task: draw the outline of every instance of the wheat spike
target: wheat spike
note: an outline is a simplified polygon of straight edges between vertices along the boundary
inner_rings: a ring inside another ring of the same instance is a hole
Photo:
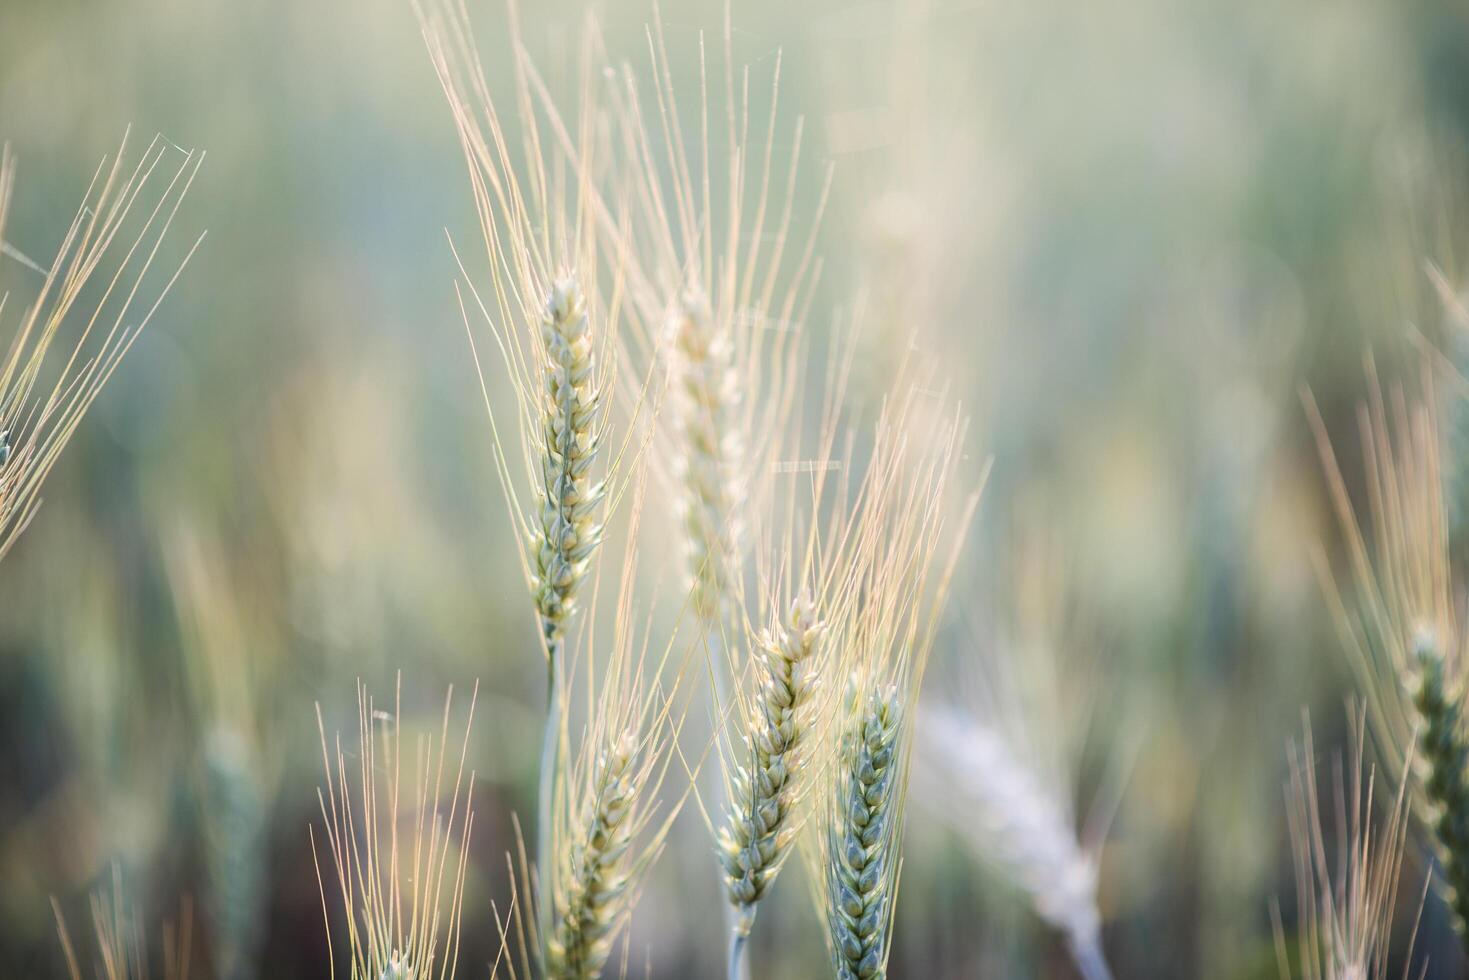
[[[1412,400],[1399,388],[1385,399],[1372,362],[1367,362],[1368,398],[1358,415],[1366,469],[1370,522],[1359,522],[1321,417],[1308,395],[1306,403],[1339,521],[1344,534],[1355,594],[1349,603],[1323,557],[1318,556],[1319,575],[1360,686],[1376,743],[1395,779],[1407,773],[1416,741],[1419,756],[1410,782],[1416,813],[1445,866],[1444,894],[1463,942],[1469,944],[1464,894],[1469,887],[1469,803],[1464,767],[1469,751],[1462,720],[1465,649],[1455,601],[1458,585],[1449,560],[1450,543],[1432,373],[1424,367],[1422,399]]]
[[[739,377],[733,363],[734,349],[726,328],[716,320],[707,298],[696,286],[686,289],[679,303],[673,326],[677,399],[675,403],[679,438],[683,524],[692,588],[691,602],[698,618],[706,624],[717,624],[731,598],[732,581],[738,573],[742,519],[736,506],[741,494],[739,483],[743,445],[738,426]]]
[[[534,594],[548,646],[558,647],[575,606],[577,589],[586,575],[589,560],[604,536],[599,511],[606,492],[604,483],[593,479],[592,467],[602,440],[592,341],[585,298],[574,275],[560,279],[551,290],[541,322],[541,335],[545,353],[545,402],[540,484],[534,489],[539,501],[538,535],[533,548],[535,556]]]
[[[1465,734],[1462,712],[1463,691],[1447,679],[1443,654],[1433,636],[1424,630],[1413,642],[1417,672],[1405,680],[1411,700],[1418,713],[1418,776],[1429,804],[1427,817],[1442,866],[1442,894],[1452,910],[1455,928],[1465,937],[1469,914],[1469,771],[1469,741]]]
[[[796,769],[803,760],[802,741],[811,725],[812,698],[817,681],[815,652],[825,630],[809,597],[802,595],[793,603],[786,621],[761,634],[760,657],[764,675],[757,698],[757,717],[751,730],[743,736],[743,764],[736,764],[731,780],[729,816],[718,837],[729,897],[739,911],[739,928],[747,935],[754,918],[754,908],[779,871],[796,828],[791,812],[796,802]]]
[[[339,737],[329,744],[319,704],[316,712],[326,780],[318,795],[329,862],[327,877],[323,877],[316,831],[312,829],[312,847],[327,930],[331,975],[335,975],[335,948],[328,905],[331,894],[339,897],[345,917],[348,961],[353,980],[377,980],[399,977],[417,980],[446,980],[454,975],[458,951],[469,843],[473,826],[473,772],[464,768],[478,685],[472,693],[456,765],[450,753],[451,688],[446,697],[440,732],[417,740],[416,769],[407,785],[402,781],[401,674],[391,715],[378,709],[367,689],[358,683],[358,736],[353,767]],[[398,809],[403,804],[411,805],[411,819]]]
[[[956,521],[949,512],[948,493],[965,426],[958,419],[928,415],[929,401],[914,389],[884,410],[853,520],[851,599],[832,628],[832,642],[840,652],[838,669],[849,678],[837,719],[837,737],[827,739],[832,760],[820,772],[826,787],[818,812],[821,822],[807,857],[834,970],[838,977],[884,978],[891,946],[916,701],[961,545],[979,495],[970,494]]]
[[[843,739],[836,803],[840,817],[828,830],[828,927],[832,936],[839,980],[870,980],[885,977],[898,867],[896,825],[893,803],[901,705],[895,689],[870,694]]]
[[[1097,871],[1095,858],[1082,847],[1071,824],[1068,807],[1051,794],[997,733],[962,715],[930,706],[919,726],[923,796],[987,858],[995,862],[1029,896],[1041,918],[1066,936],[1079,966],[1088,980],[1102,980],[1110,975],[1100,949],[1100,915],[1096,905]]]
[[[637,739],[628,732],[597,760],[594,789],[576,839],[567,844],[567,868],[563,874],[566,893],[556,896],[558,924],[548,944],[548,970],[553,977],[580,980],[599,976],[611,949],[612,931],[628,895],[628,872],[622,863],[631,845],[631,812],[636,786]]]
[[[1334,792],[1329,800],[1333,827],[1324,817],[1316,770],[1320,766],[1308,720],[1302,742],[1289,747],[1290,770],[1286,788],[1287,812],[1296,889],[1298,975],[1304,980],[1358,980],[1389,976],[1390,945],[1409,822],[1407,780],[1400,781],[1385,822],[1375,820],[1377,787],[1375,770],[1365,765],[1366,733],[1358,708],[1352,710],[1353,739],[1350,775],[1344,778],[1341,756],[1334,758]],[[1281,976],[1287,980],[1292,976],[1279,906],[1272,902],[1272,917]],[[1416,923],[1404,961],[1411,963],[1416,936]],[[1420,895],[1419,913],[1429,885],[1427,880]],[[1328,852],[1328,841],[1334,844],[1335,853]]]

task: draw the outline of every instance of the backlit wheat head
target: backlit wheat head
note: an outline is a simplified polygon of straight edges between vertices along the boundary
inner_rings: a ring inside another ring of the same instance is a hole
[[[544,974],[554,978],[591,978],[600,976],[618,938],[628,926],[645,873],[661,852],[682,801],[660,798],[686,709],[686,698],[678,697],[688,660],[673,643],[658,648],[638,622],[646,614],[637,603],[636,543],[642,508],[641,486],[636,493],[610,637],[590,628],[561,700],[573,709],[584,707],[577,730],[562,732],[562,743],[572,747],[554,791],[550,859],[539,871],[552,914],[541,945]]]
[[[943,609],[959,548],[978,497],[971,496],[956,520],[949,497],[964,427],[956,416],[924,411],[932,395],[914,393],[883,415],[863,490],[855,536],[858,567],[850,616],[833,631],[845,684],[830,749],[834,754],[829,763],[810,860],[835,975],[844,978],[886,977],[901,857],[900,849],[918,693]]]
[[[1345,542],[1353,592],[1346,594],[1323,558],[1317,565],[1359,684],[1376,745],[1395,780],[1415,758],[1410,786],[1416,809],[1443,864],[1443,889],[1462,937],[1469,914],[1469,740],[1464,727],[1465,637],[1458,619],[1462,586],[1450,563],[1438,428],[1431,375],[1424,369],[1422,401],[1396,387],[1385,397],[1372,362],[1368,363],[1368,397],[1358,414],[1367,493],[1367,520],[1359,520],[1322,419],[1309,397],[1307,404]]]
[[[633,176],[631,227],[634,268],[629,273],[631,356],[667,366],[672,392],[668,422],[669,473],[680,489],[678,506],[694,609],[709,632],[738,627],[752,524],[769,504],[773,463],[789,455],[796,406],[802,394],[801,339],[821,266],[814,247],[826,201],[829,175],[812,213],[798,213],[804,120],[784,124],[779,116],[780,55],[775,58],[769,82],[769,110],[752,109],[750,68],[736,69],[731,32],[726,21],[720,99],[713,98],[702,35],[698,47],[699,98],[680,100],[673,84],[669,52],[656,9],[647,34],[651,85],[643,86],[631,65],[620,67],[621,84],[609,96],[616,124],[614,140],[617,165]],[[604,235],[622,236],[622,227],[605,218],[598,224]],[[684,115],[692,101],[698,120]]]
[[[1083,841],[1078,826],[1074,784],[1084,741],[1081,720],[1089,716],[1099,679],[1083,654],[1094,641],[1083,628],[1054,518],[1035,510],[1016,519],[1006,560],[1002,560],[992,634],[963,647],[959,675],[942,689],[948,693],[926,699],[914,764],[914,796],[959,836],[977,858],[1017,887],[1044,921],[1065,936],[1082,976],[1095,980],[1110,976],[1101,947],[1101,917],[1097,901],[1099,849],[1112,800],[1098,801],[1085,823],[1094,839]],[[1020,495],[1030,506],[1044,495],[1027,492]]]
[[[1305,725],[1302,743],[1290,747],[1290,776],[1285,790],[1296,893],[1298,975],[1305,980],[1364,980],[1389,977],[1389,954],[1408,829],[1408,796],[1406,779],[1389,799],[1382,800],[1374,769],[1366,761],[1366,725],[1354,714],[1350,773],[1343,775],[1341,755],[1334,756],[1331,796],[1323,801],[1316,772],[1323,760],[1317,755],[1310,726]],[[1278,907],[1274,909],[1277,952],[1283,978],[1292,976]],[[1383,803],[1388,805],[1386,821],[1378,818]],[[1406,959],[1411,964],[1412,941]]]
[[[317,714],[326,780],[318,795],[323,824],[321,838],[313,827],[312,844],[328,937],[331,975],[335,976],[336,926],[345,931],[345,950],[353,980],[448,978],[454,976],[463,908],[462,899],[473,820],[472,802],[474,774],[464,768],[477,691],[472,693],[459,745],[451,741],[452,689],[446,697],[440,731],[415,738],[411,770],[404,777],[400,679],[391,713],[379,709],[365,687],[358,685],[358,737],[355,745],[345,750],[338,735],[329,742],[319,704]],[[345,920],[335,924],[332,908]]]

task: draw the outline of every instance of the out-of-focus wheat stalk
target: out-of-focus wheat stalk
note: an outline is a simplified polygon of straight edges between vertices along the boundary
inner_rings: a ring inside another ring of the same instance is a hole
[[[1100,940],[1101,915],[1097,903],[1099,841],[1083,842],[1078,833],[1072,785],[1080,742],[1073,731],[1087,711],[1075,707],[1069,690],[1093,688],[1094,678],[1079,654],[1093,641],[1078,626],[1063,554],[1052,530],[1054,522],[1037,514],[1015,521],[1011,560],[1004,562],[993,636],[984,637],[982,652],[968,651],[957,687],[969,695],[962,704],[949,697],[925,706],[915,761],[914,787],[916,799],[957,833],[975,856],[995,869],[1022,891],[1042,919],[1065,936],[1080,971],[1091,980],[1110,977]],[[1035,501],[1043,495],[1029,492],[1021,496]]]
[[[1343,778],[1341,758],[1335,757],[1330,829],[1324,815],[1316,772],[1318,760],[1309,723],[1305,725],[1302,743],[1290,747],[1290,777],[1285,791],[1296,889],[1299,974],[1305,980],[1360,980],[1387,977],[1391,937],[1408,829],[1407,779],[1400,781],[1385,823],[1376,822],[1376,773],[1365,765],[1366,724],[1355,714],[1350,778]],[[1271,904],[1277,952],[1282,978],[1292,977],[1279,906]],[[1413,939],[1405,956],[1411,970]],[[1334,849],[1328,852],[1328,833]],[[1421,897],[1427,897],[1427,880]]]
[[[891,403],[879,424],[854,523],[854,583],[849,616],[834,626],[834,640],[840,653],[840,676],[848,677],[830,744],[816,836],[808,858],[834,970],[838,977],[886,977],[901,857],[900,851],[918,695],[965,533],[979,496],[970,494],[956,520],[950,493],[965,426],[959,418],[932,407],[933,394],[916,389]]]
[[[557,787],[565,774],[566,640],[578,593],[600,542],[608,510],[616,504],[621,466],[630,455],[632,426],[621,447],[603,447],[611,402],[602,395],[615,384],[615,350],[624,289],[620,265],[604,276],[590,208],[599,197],[594,189],[591,82],[583,80],[584,112],[576,156],[541,140],[538,112],[529,94],[533,70],[521,46],[514,4],[509,7],[520,133],[507,132],[475,51],[462,3],[418,11],[428,49],[453,115],[467,162],[490,270],[489,295],[476,288],[461,259],[460,270],[474,306],[490,326],[513,390],[526,479],[514,477],[481,365],[480,378],[494,438],[494,460],[522,549],[521,562],[535,603],[547,659],[547,712],[542,745],[536,848],[538,872],[544,880],[555,857],[552,846]],[[542,937],[552,936],[551,893],[541,887],[537,922]],[[529,509],[519,503],[527,486],[535,501]]]
[[[339,735],[329,744],[319,704],[317,714],[326,781],[318,796],[329,863],[324,874],[315,828],[312,843],[334,977],[336,946],[329,903],[339,896],[345,923],[347,954],[352,980],[380,980],[385,977],[450,978],[455,972],[463,910],[463,893],[473,821],[473,772],[464,768],[478,687],[472,692],[457,761],[451,756],[450,730],[452,690],[446,695],[442,724],[436,741],[432,734],[418,738],[414,747],[415,767],[406,786],[402,780],[401,675],[392,713],[379,710],[363,685],[358,685],[358,741],[353,751],[344,750]]]
[[[202,235],[168,275],[153,275],[162,243],[205,156],[200,152],[180,150],[161,137],[155,137],[136,161],[128,164],[129,144],[125,137],[114,157],[103,160],[48,269],[38,268],[7,236],[5,221],[15,180],[15,160],[8,147],[0,148],[0,260],[16,259],[42,277],[38,291],[25,304],[9,331],[8,348],[0,365],[0,557],[5,555],[39,508],[41,486],[85,414],[194,254]],[[0,324],[6,321],[9,296],[0,294]]]
[[[647,34],[657,118],[647,116],[636,72],[624,65],[621,87],[612,101],[617,127],[618,162],[641,183],[633,197],[634,256],[641,264],[629,297],[642,311],[630,324],[652,327],[629,345],[636,354],[665,359],[674,378],[669,455],[681,492],[681,524],[695,608],[711,644],[720,643],[743,604],[748,530],[771,502],[773,464],[787,456],[802,385],[801,342],[822,264],[815,245],[830,186],[829,168],[813,213],[802,223],[795,210],[800,185],[804,119],[784,127],[779,118],[781,57],[777,54],[769,83],[769,109],[763,118],[751,107],[751,69],[736,67],[728,9],[723,35],[723,106],[712,100],[703,37],[699,43],[698,130],[687,135],[657,5]],[[711,134],[710,115],[723,109],[724,132]],[[617,234],[617,226],[603,222],[604,232]]]
[[[1469,742],[1464,726],[1465,637],[1457,618],[1462,592],[1451,568],[1438,429],[1431,372],[1424,368],[1422,400],[1412,400],[1398,387],[1385,397],[1373,363],[1367,361],[1368,397],[1358,414],[1368,496],[1368,521],[1359,521],[1322,419],[1308,393],[1306,404],[1347,548],[1354,593],[1347,598],[1324,557],[1318,555],[1319,574],[1361,689],[1377,745],[1395,780],[1411,767],[1414,806],[1443,865],[1443,890],[1461,937],[1469,940],[1469,787],[1465,773]]]
[[[824,419],[810,455],[782,466],[786,492],[780,504],[760,514],[763,542],[756,554],[757,577],[762,584],[757,627],[747,625],[742,669],[735,675],[727,726],[720,741],[724,814],[716,835],[725,888],[731,906],[729,976],[733,979],[747,975],[745,951],[758,907],[779,874],[810,814],[812,791],[819,788],[839,685],[832,672],[839,659],[828,637],[830,623],[844,618],[857,571],[848,461],[836,458],[836,440],[845,384],[844,368],[831,372]]]
[[[548,977],[578,980],[599,977],[617,940],[629,923],[646,872],[662,852],[673,821],[687,795],[666,804],[660,797],[687,709],[687,697],[680,697],[687,664],[674,644],[651,648],[651,637],[638,629],[637,576],[636,560],[644,492],[641,482],[635,489],[610,638],[591,644],[574,681],[586,695],[585,728],[577,750],[556,786],[550,863],[542,873],[552,912],[549,931],[543,938],[543,967]]]
[[[201,734],[203,829],[208,885],[206,911],[212,931],[215,974],[224,980],[256,976],[264,906],[269,890],[265,856],[268,814],[276,780],[269,764],[278,747],[270,738],[271,720],[266,708],[279,681],[274,671],[278,641],[262,616],[250,610],[248,596],[259,596],[239,569],[228,568],[222,547],[196,527],[180,520],[165,541],[165,563],[178,612]]]
[[[59,902],[53,896],[52,903],[58,935],[70,980],[81,980],[85,977],[95,977],[99,980],[148,980],[149,975],[141,926],[123,893],[120,868],[113,865],[111,891],[99,888],[90,898],[95,955],[90,969],[84,971],[77,947],[68,930]],[[163,929],[164,955],[162,980],[189,980],[192,951],[192,904],[186,900],[181,905],[178,923],[166,922]]]

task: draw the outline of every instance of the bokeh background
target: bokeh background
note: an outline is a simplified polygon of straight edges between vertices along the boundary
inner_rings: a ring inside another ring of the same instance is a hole
[[[782,51],[781,119],[807,118],[810,171],[836,167],[817,308],[841,306],[845,287],[900,268],[911,288],[879,299],[921,311],[928,330],[908,341],[942,360],[971,415],[971,470],[992,454],[994,471],[936,654],[940,679],[995,656],[988,621],[1013,550],[1012,517],[1039,502],[1069,557],[1069,587],[1088,610],[1085,669],[1066,669],[1068,716],[1039,719],[1040,737],[1083,728],[1071,778],[1082,818],[1120,759],[1127,778],[1100,863],[1105,946],[1118,976],[1275,977],[1269,903],[1295,909],[1282,801],[1287,747],[1308,708],[1323,751],[1344,746],[1348,677],[1311,563],[1339,550],[1299,392],[1310,386],[1355,473],[1352,415],[1369,350],[1388,379],[1414,369],[1418,341],[1444,342],[1444,318],[1424,271],[1430,260],[1454,275],[1469,109],[1469,13],[1427,0],[1129,0],[899,4],[752,0],[733,10],[735,57],[765,78]],[[0,571],[0,971],[13,977],[62,974],[49,895],[82,924],[87,893],[118,867],[153,936],[184,894],[218,904],[210,786],[239,786],[256,859],[230,878],[227,906],[258,923],[259,976],[323,977],[327,953],[309,842],[321,765],[313,703],[333,729],[353,725],[355,677],[386,693],[402,669],[406,716],[432,720],[447,685],[482,684],[470,749],[478,804],[460,971],[482,976],[497,944],[487,901],[502,892],[511,813],[531,810],[542,676],[455,295],[446,233],[470,242],[477,231],[460,149],[407,0],[4,0],[0,5],[0,131],[21,161],[9,242],[33,258],[50,255],[96,164],[129,126],[208,153],[174,244],[208,227],[205,246],[105,393],[47,485],[45,507]],[[894,976],[1072,977],[1064,946],[1008,887],[916,805],[909,820]],[[717,976],[722,942],[703,829],[690,811],[640,908],[631,941],[657,977]],[[794,864],[758,930],[755,962],[772,978],[818,975],[824,956]],[[698,32],[720,35],[723,4],[667,0],[660,11],[679,87],[696,85]],[[584,4],[525,3],[526,44],[553,71],[570,57]],[[647,3],[598,5],[610,52],[646,71]],[[1463,975],[1443,904],[1429,896],[1417,944],[1432,977]],[[501,3],[471,2],[493,79],[508,51]],[[1405,925],[1425,866],[1415,846],[1404,881]],[[858,359],[858,396],[885,363],[880,345]],[[201,963],[216,953],[209,916],[200,915]]]

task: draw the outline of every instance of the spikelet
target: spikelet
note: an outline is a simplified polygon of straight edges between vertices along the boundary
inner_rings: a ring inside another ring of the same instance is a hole
[[[1469,801],[1464,770],[1469,748],[1462,715],[1466,640],[1457,618],[1461,586],[1451,571],[1439,441],[1431,375],[1425,369],[1423,401],[1413,401],[1396,388],[1389,406],[1369,360],[1367,402],[1358,413],[1366,469],[1370,522],[1359,523],[1323,422],[1308,395],[1307,406],[1346,544],[1354,589],[1350,606],[1325,559],[1317,557],[1320,576],[1364,697],[1375,743],[1396,780],[1415,758],[1410,787],[1416,811],[1444,867],[1442,890],[1461,936],[1469,943],[1465,913],[1469,911]]]
[[[157,136],[133,165],[125,163],[130,151],[126,137],[113,158],[102,162],[48,269],[39,268],[6,238],[5,222],[15,178],[15,161],[8,147],[0,147],[0,263],[13,258],[41,277],[40,290],[27,303],[9,332],[8,350],[0,364],[0,557],[7,553],[39,507],[41,486],[88,409],[180,275],[202,236],[168,276],[154,276],[154,266],[164,239],[203,159],[203,153],[181,151]],[[103,290],[96,300],[82,301],[81,294],[89,285]],[[0,324],[5,321],[8,296],[0,292]],[[62,341],[74,317],[80,323],[73,338]],[[71,349],[54,352],[62,342]]]
[[[958,835],[971,852],[1020,890],[1042,920],[1065,936],[1080,972],[1090,980],[1102,980],[1110,975],[1100,943],[1101,915],[1097,904],[1099,840],[1084,842],[1078,836],[1074,790],[1076,762],[1082,747],[1079,719],[1088,715],[1098,680],[1079,654],[1090,641],[1078,624],[1062,549],[1052,531],[1055,519],[1040,507],[1015,522],[1010,561],[1001,561],[999,606],[990,618],[996,631],[981,644],[987,656],[965,645],[958,681],[944,687],[964,693],[962,703],[946,698],[924,706],[914,767],[914,797]],[[1099,801],[1086,823],[1093,831],[1106,822],[1095,815],[1108,812]],[[1045,496],[1029,488],[1016,495],[1029,505]],[[1088,704],[1074,705],[1075,691],[1084,691]]]
[[[473,821],[473,772],[464,769],[477,692],[472,693],[456,764],[451,756],[450,727],[452,688],[447,696],[437,742],[431,734],[417,739],[411,785],[402,782],[401,674],[392,714],[380,711],[365,688],[358,682],[358,741],[352,754],[343,749],[339,736],[329,745],[319,704],[316,712],[326,778],[325,790],[318,790],[326,851],[330,858],[325,878],[316,829],[312,829],[312,846],[328,936],[331,976],[335,976],[335,945],[328,906],[333,896],[339,897],[345,922],[347,956],[353,980],[448,978],[454,976],[463,908],[462,900]]]
[[[542,144],[541,127],[560,118],[537,110],[527,94],[536,76],[521,44],[514,4],[509,7],[520,133],[508,134],[472,42],[464,5],[447,3],[418,11],[429,54],[450,107],[465,155],[487,257],[490,282],[487,291],[476,287],[456,249],[461,277],[461,305],[494,437],[494,463],[521,546],[522,568],[534,602],[547,661],[547,710],[541,745],[535,867],[546,877],[555,861],[552,842],[557,788],[566,777],[565,701],[567,665],[564,649],[579,590],[589,574],[608,514],[621,490],[620,463],[635,456],[637,420],[648,387],[636,398],[622,445],[602,450],[612,400],[601,397],[617,381],[614,360],[623,290],[622,265],[604,275],[590,209],[600,198],[593,184],[592,158],[594,105],[584,64],[581,139],[573,145]],[[492,330],[514,392],[525,479],[512,474],[462,290]],[[542,887],[538,896],[536,931],[543,939],[554,935],[551,889]],[[528,513],[519,500],[528,486],[535,500]],[[607,253],[620,263],[621,249],[608,246]]]
[[[95,942],[95,956],[90,969],[84,971],[78,949],[69,932],[59,902],[53,897],[51,902],[69,980],[94,977],[98,980],[147,980],[150,976],[140,922],[123,893],[120,868],[113,865],[111,891],[99,888],[91,896],[92,935]],[[192,951],[192,905],[186,900],[181,903],[178,922],[165,922],[163,930],[164,956],[162,980],[189,980]]]
[[[833,739],[815,841],[808,855],[834,971],[838,977],[884,978],[890,953],[916,702],[957,557],[979,494],[970,496],[957,521],[952,518],[949,493],[964,426],[956,419],[932,418],[918,411],[926,406],[915,392],[895,401],[881,420],[854,522],[854,584],[848,614],[833,626],[833,642],[841,652],[840,672],[849,678],[835,722],[839,735]]]
[[[1385,823],[1376,822],[1376,772],[1365,766],[1365,726],[1355,709],[1352,716],[1353,738],[1350,776],[1344,780],[1340,756],[1335,758],[1332,829],[1324,818],[1316,771],[1318,763],[1309,722],[1304,726],[1303,742],[1290,746],[1290,776],[1285,790],[1296,891],[1296,923],[1299,975],[1304,980],[1364,980],[1389,977],[1390,944],[1408,828],[1408,796],[1406,780],[1400,782]],[[1271,903],[1276,945],[1282,978],[1291,978],[1283,923],[1278,905]],[[1407,952],[1407,962],[1411,963],[1416,930]],[[1328,853],[1328,839],[1336,852]],[[1420,896],[1427,894],[1427,881]]]

